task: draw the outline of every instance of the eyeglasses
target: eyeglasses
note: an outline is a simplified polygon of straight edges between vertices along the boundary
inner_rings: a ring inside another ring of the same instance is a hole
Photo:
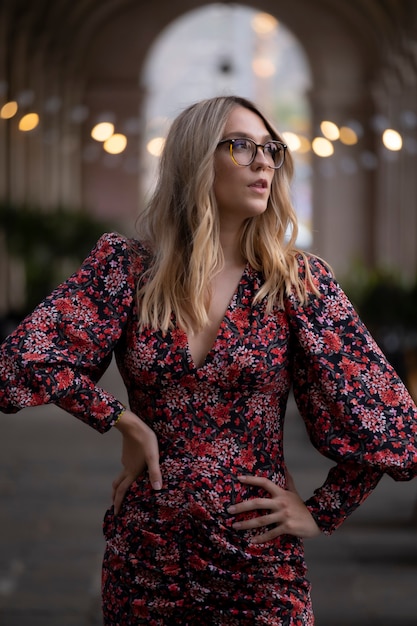
[[[271,140],[263,144],[258,144],[250,138],[235,138],[233,139],[225,139],[219,142],[219,146],[225,143],[229,143],[229,149],[231,157],[234,163],[239,166],[248,166],[252,164],[256,157],[258,148],[262,148],[263,153],[268,163],[268,167],[274,169],[279,169],[283,164],[285,160],[285,156],[287,145],[279,141]]]

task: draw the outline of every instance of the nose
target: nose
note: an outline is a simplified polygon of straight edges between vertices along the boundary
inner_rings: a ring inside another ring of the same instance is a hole
[[[253,163],[254,163],[258,166],[265,168],[269,167],[269,163],[266,156],[265,157],[264,148],[262,145],[257,145],[256,150],[255,157]]]

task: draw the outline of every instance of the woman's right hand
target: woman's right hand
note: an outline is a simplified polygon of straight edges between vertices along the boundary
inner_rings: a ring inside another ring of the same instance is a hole
[[[127,409],[114,427],[122,433],[123,438],[122,459],[123,470],[120,474],[113,482],[113,501],[115,514],[119,514],[123,499],[130,485],[148,468],[149,478],[153,488],[159,491],[162,487],[162,476],[159,464],[159,450],[157,438],[153,430],[143,422],[140,418]]]

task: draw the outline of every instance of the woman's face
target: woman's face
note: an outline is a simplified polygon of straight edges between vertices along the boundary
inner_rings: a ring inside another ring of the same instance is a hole
[[[260,215],[266,210],[270,193],[272,181],[275,171],[269,167],[262,150],[258,148],[254,161],[248,166],[239,166],[234,163],[230,154],[229,144],[227,142],[218,146],[214,159],[215,174],[214,191],[217,203],[221,226],[227,225],[239,228],[246,219]],[[258,144],[263,144],[272,138],[261,118],[253,112],[241,106],[236,106],[231,112],[226,123],[223,135],[223,139],[244,137],[249,138]]]

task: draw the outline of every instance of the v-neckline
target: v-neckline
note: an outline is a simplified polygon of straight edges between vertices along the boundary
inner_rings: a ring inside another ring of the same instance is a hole
[[[219,340],[223,328],[238,297],[240,289],[248,270],[248,263],[246,263],[243,269],[234,291],[229,301],[222,317],[213,341],[208,351],[206,352],[204,357],[199,364],[197,364],[192,353],[188,335],[184,330],[184,334],[186,341],[186,352],[190,368],[196,371],[203,369],[206,365],[210,356],[212,355]]]

